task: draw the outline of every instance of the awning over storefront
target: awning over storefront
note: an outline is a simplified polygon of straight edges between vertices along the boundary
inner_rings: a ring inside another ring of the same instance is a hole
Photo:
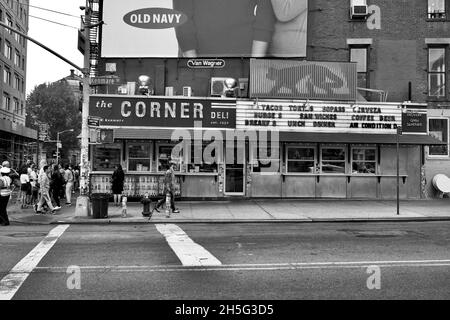
[[[353,143],[376,144],[396,144],[396,134],[367,134],[345,133],[329,133],[279,132],[279,140],[282,142],[296,142],[337,143]],[[114,129],[114,139],[143,139],[170,140],[173,130],[171,129],[147,129],[125,128]],[[429,135],[407,134],[402,134],[399,140],[401,144],[424,145],[440,145],[447,144]],[[178,129],[188,131],[193,139],[194,137],[194,130],[190,129]],[[225,139],[226,135],[226,130],[219,130]],[[203,130],[204,133],[209,130]]]
[[[148,129],[126,128],[119,128],[114,130],[114,139],[144,139],[167,140],[171,140],[172,133],[176,129]],[[193,139],[195,137],[193,129],[189,129],[177,128],[178,132],[184,131],[188,131]],[[220,131],[225,138],[226,136],[226,130],[213,130],[203,129],[202,134],[209,131]]]
[[[396,144],[396,134],[367,134],[345,133],[311,133],[289,132],[280,132],[279,140],[283,142],[311,142],[334,143],[353,143],[376,144]],[[404,134],[400,136],[399,142],[402,144],[425,145],[441,145],[446,143],[428,135],[408,134]]]

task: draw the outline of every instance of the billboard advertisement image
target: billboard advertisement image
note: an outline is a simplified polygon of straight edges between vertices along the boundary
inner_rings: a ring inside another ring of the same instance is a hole
[[[175,57],[295,57],[306,57],[307,17],[308,13],[307,0],[129,0],[125,1],[103,1],[102,19],[105,23],[102,27],[102,57]]]

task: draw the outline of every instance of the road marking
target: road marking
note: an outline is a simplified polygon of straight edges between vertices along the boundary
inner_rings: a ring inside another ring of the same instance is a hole
[[[68,227],[70,225],[59,225],[50,231],[44,239],[18,263],[12,268],[8,275],[5,276],[0,282],[0,300],[11,300],[22,285],[38,264],[53,246]]]
[[[374,265],[385,268],[404,267],[450,267],[450,260],[412,260],[410,261],[367,261],[345,262],[322,262],[300,263],[249,264],[237,264],[210,266],[190,266],[192,267],[173,265],[135,266],[79,266],[83,272],[169,272],[173,271],[177,272],[184,271],[266,271],[289,270],[314,269],[338,269],[365,268]],[[46,272],[53,273],[66,272],[67,268],[66,266],[63,267],[39,267],[35,268],[34,272]]]
[[[180,228],[176,225],[172,224],[157,224],[156,227],[159,232],[165,237],[169,245],[178,257],[183,265],[184,266],[218,266],[223,264],[209,252],[201,246],[196,243]]]

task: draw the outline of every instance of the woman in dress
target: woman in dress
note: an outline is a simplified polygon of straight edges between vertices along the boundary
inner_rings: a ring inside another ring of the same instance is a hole
[[[123,170],[121,165],[120,164],[116,166],[112,176],[112,191],[114,195],[114,205],[119,206],[121,201],[121,196],[123,191],[124,185],[124,178],[125,178]]]

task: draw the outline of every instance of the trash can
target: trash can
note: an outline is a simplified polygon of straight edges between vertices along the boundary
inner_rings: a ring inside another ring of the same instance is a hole
[[[99,193],[94,193],[91,195],[92,207],[92,214],[94,219],[98,219],[107,218],[108,216],[108,205],[110,196],[109,194]]]

